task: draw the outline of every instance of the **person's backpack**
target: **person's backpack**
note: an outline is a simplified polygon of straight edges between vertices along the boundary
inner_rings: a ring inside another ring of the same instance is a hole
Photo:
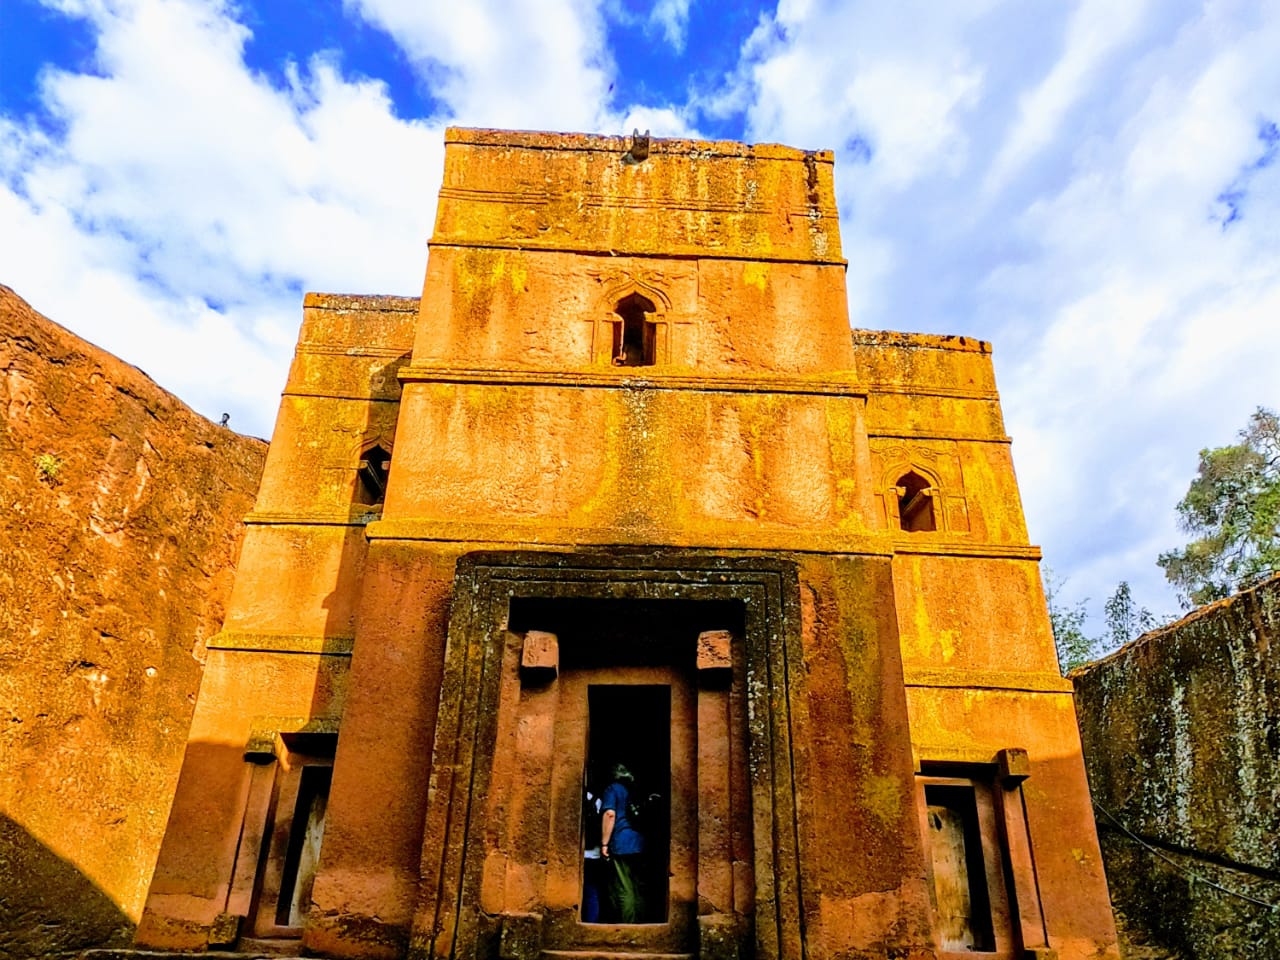
[[[651,793],[640,799],[633,799],[629,794],[627,808],[627,816],[631,827],[643,836],[649,836],[652,832],[653,824],[649,822],[660,808],[661,794]]]

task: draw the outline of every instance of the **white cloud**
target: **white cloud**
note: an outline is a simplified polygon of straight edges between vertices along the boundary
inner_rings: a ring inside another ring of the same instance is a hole
[[[894,187],[904,186],[927,172],[953,170],[966,149],[963,118],[979,98],[984,79],[980,68],[950,41],[949,29],[956,21],[954,12],[938,11],[933,4],[899,4],[891,11],[874,4],[817,4],[783,1],[774,17],[765,17],[745,45],[741,67],[721,96],[730,104],[747,99],[748,136],[753,139],[769,137],[804,146],[842,146],[850,136],[860,136],[877,156],[869,175]],[[912,23],[911,42],[904,43],[901,31],[906,23]]]
[[[442,157],[441,130],[396,119],[380,83],[344,81],[337,64],[318,59],[291,71],[291,87],[281,90],[246,69],[241,53],[248,34],[222,3],[194,0],[136,0],[129,2],[62,3],[63,9],[87,17],[98,38],[94,73],[48,72],[43,79],[43,100],[65,128],[57,137],[0,117],[4,187],[0,191],[6,229],[0,235],[0,264],[5,280],[43,312],[142,368],[210,416],[232,411],[234,426],[262,435],[269,432],[299,320],[302,288],[417,293]]]
[[[649,25],[661,29],[667,43],[677,51],[684,51],[691,0],[656,0],[649,16]]]
[[[456,4],[424,3],[419,0],[344,0],[346,8],[388,32],[415,62],[439,99],[447,102],[452,120],[462,125],[585,131],[614,129],[618,119],[605,111],[613,65],[606,43],[603,18],[595,0],[544,0],[535,4],[514,0],[473,0]]]
[[[614,103],[602,0],[483,0],[450,6],[413,0],[346,0],[348,10],[389,33],[416,65],[443,115],[421,123],[398,120],[380,83],[350,80],[335,59],[299,62],[275,85],[243,64],[247,32],[230,3],[217,0],[58,0],[92,25],[98,45],[93,71],[48,73],[43,98],[62,124],[52,133],[0,115],[0,277],[48,314],[147,370],[212,417],[228,408],[236,426],[267,433],[297,327],[301,289],[416,293],[420,283],[441,165],[442,123],[695,135],[699,117],[744,117],[748,138],[835,149],[851,312],[859,326],[951,331],[992,339],[1032,534],[1074,594],[1101,600],[1121,578],[1132,580],[1140,603],[1168,607],[1154,555],[1178,541],[1172,508],[1194,471],[1198,447],[1229,442],[1255,404],[1279,405],[1280,173],[1258,131],[1280,119],[1280,12],[1264,4],[1020,4],[782,0],[745,42],[737,68],[717,89],[697,91],[687,103]],[[689,3],[657,0],[643,23],[673,45],[687,30]]]
[[[1229,38],[1191,23],[1170,46],[1150,51],[1140,69],[1126,78],[1145,94],[1104,141],[1077,152],[1067,185],[1029,205],[1015,225],[1036,252],[1033,258],[988,280],[993,298],[1039,319],[1044,335],[1008,367],[1004,394],[1034,534],[1069,559],[1084,590],[1100,598],[1121,578],[1135,580],[1150,605],[1170,605],[1153,558],[1183,540],[1175,526],[1175,505],[1194,473],[1198,448],[1230,442],[1255,405],[1280,403],[1280,343],[1274,335],[1280,310],[1280,238],[1274,217],[1280,208],[1280,169],[1268,166],[1249,179],[1240,219],[1224,227],[1216,196],[1267,149],[1259,137],[1260,120],[1280,104],[1280,66],[1264,53],[1280,42],[1280,23]]]
[[[1228,442],[1256,404],[1280,405],[1280,342],[1274,335],[1280,289],[1280,165],[1258,167],[1261,123],[1280,120],[1280,13],[1259,3],[1193,6],[1081,2],[1040,12],[1009,4],[886,5],[783,0],[744,46],[737,70],[697,104],[713,115],[745,110],[751,138],[837,148],[837,178],[852,316],[857,325],[958,332],[992,340],[1032,538],[1069,582],[1065,597],[1090,595],[1099,606],[1121,578],[1132,581],[1139,601],[1161,610],[1174,605],[1154,558],[1179,541],[1174,506],[1194,472],[1198,448]]]
[[[1019,114],[1011,133],[996,157],[984,184],[988,192],[993,191],[1044,148],[1061,128],[1069,110],[1077,104],[1093,81],[1101,64],[1130,39],[1141,25],[1148,5],[1147,0],[1128,0],[1120,4],[1112,0],[1083,0],[1073,12],[1067,29],[1063,54],[1041,83],[1019,97]]]
[[[700,136],[695,125],[688,118],[687,111],[671,107],[655,107],[635,105],[628,108],[617,127],[621,132],[648,131],[655,137],[692,138],[696,139]]]
[[[442,161],[444,122],[608,131],[650,128],[658,136],[695,134],[687,110],[660,104],[614,108],[608,100],[612,64],[599,11],[591,0],[553,0],[536,6],[498,0],[457,5],[351,0],[350,8],[386,30],[416,61],[448,116],[421,122],[399,120],[380,81],[347,79],[340,61],[324,55],[282,66],[284,80],[274,82],[245,66],[244,48],[251,35],[228,0],[50,0],[50,5],[87,23],[97,44],[90,70],[47,70],[42,79],[42,103],[58,124],[52,133],[27,120],[0,115],[0,276],[40,310],[144,369],[212,418],[227,410],[240,430],[268,435],[296,333],[303,289],[414,294],[420,287]]]

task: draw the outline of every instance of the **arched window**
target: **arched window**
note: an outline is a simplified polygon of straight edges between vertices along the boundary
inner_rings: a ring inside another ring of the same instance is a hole
[[[924,532],[937,530],[933,499],[933,488],[929,480],[913,470],[900,477],[896,484],[899,506],[899,518],[902,531]]]
[[[358,479],[356,493],[356,503],[376,505],[384,501],[391,454],[381,445],[377,445],[364,452],[358,467]]]
[[[650,300],[638,294],[631,294],[618,302],[615,311],[620,320],[614,324],[613,361],[616,366],[645,366],[654,364],[656,355],[656,326],[645,315],[655,313],[655,306]]]

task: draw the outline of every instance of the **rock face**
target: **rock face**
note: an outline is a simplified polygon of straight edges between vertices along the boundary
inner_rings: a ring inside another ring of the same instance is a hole
[[[127,942],[140,912],[169,810],[202,669],[205,642],[220,626],[242,534],[242,517],[251,510],[267,444],[212,424],[129,365],[78,338],[37,313],[7,287],[0,286],[0,655],[0,956],[24,956],[83,946]]]
[[[1273,649],[1280,640],[1280,576],[1252,590],[1200,609],[1172,626],[1143,636],[1109,657],[1073,674],[1088,775],[1099,810],[1098,822],[1114,906],[1131,943],[1141,947],[1129,955],[1197,958],[1280,957],[1280,912],[1248,899],[1280,904],[1280,706],[1280,665]],[[1211,883],[1246,896],[1231,895]]]

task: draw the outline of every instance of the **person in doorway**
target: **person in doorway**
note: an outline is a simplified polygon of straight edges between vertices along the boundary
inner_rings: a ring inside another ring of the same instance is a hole
[[[644,850],[644,839],[629,814],[630,798],[635,778],[625,765],[617,763],[612,772],[612,780],[601,797],[601,852],[609,867],[607,874],[607,897],[613,922],[636,923],[643,922],[645,907],[642,886],[642,873],[639,862]]]

